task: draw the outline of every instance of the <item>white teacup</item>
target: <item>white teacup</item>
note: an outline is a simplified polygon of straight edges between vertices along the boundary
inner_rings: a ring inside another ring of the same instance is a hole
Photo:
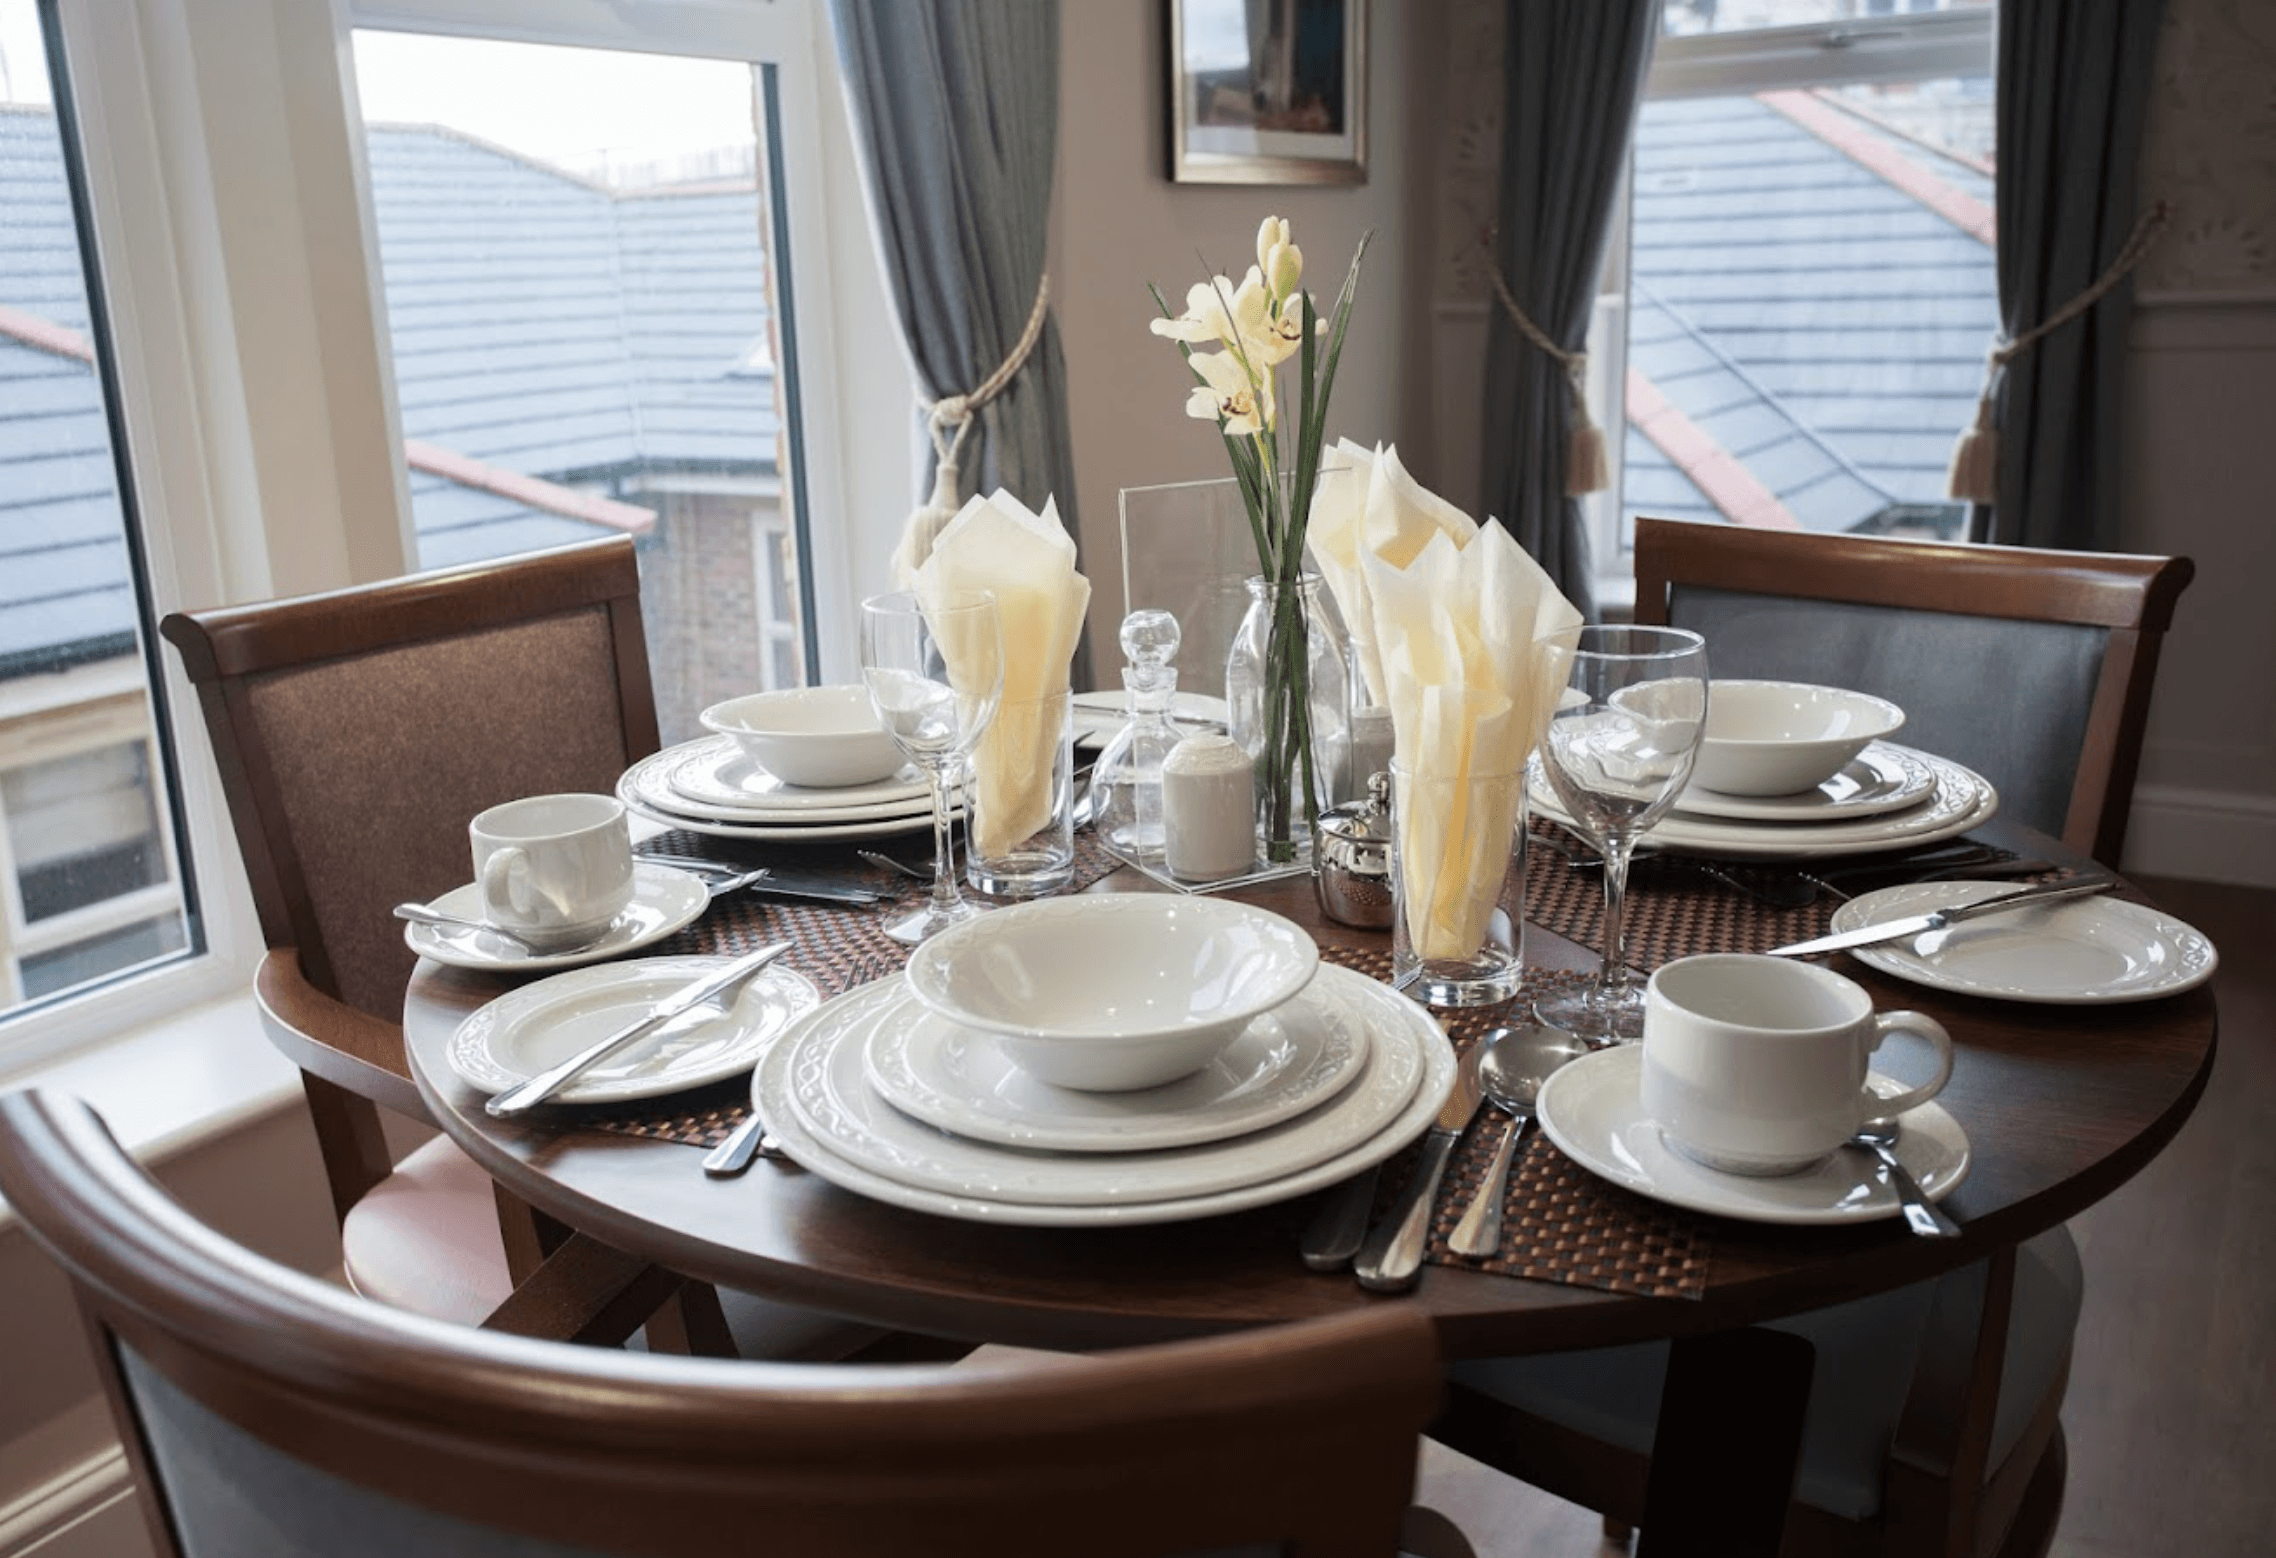
[[[473,862],[486,920],[540,949],[565,948],[596,939],[631,902],[635,884],[626,807],[614,797],[591,794],[556,794],[510,801],[481,812],[469,825]]]
[[[1670,1148],[1712,1169],[1753,1177],[1796,1173],[1820,1161],[1869,1121],[1892,1117],[1929,1100],[1944,1087],[1953,1067],[1953,1049],[1946,1029],[1923,1013],[1904,1011],[1877,1014],[1864,988],[1817,965],[1749,954],[1711,954],[1675,960],[1658,969],[1647,984],[1640,1102]],[[1890,1032],[1909,1031],[1930,1043],[1939,1060],[1929,1082],[1886,1099],[1867,1087],[1868,1061]]]

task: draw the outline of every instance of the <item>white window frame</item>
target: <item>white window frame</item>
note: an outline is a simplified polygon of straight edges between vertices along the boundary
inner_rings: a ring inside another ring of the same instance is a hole
[[[359,24],[776,62],[785,125],[818,131],[784,137],[804,397],[804,460],[824,679],[856,678],[857,559],[887,556],[910,499],[898,461],[850,465],[841,430],[878,405],[907,406],[913,381],[893,342],[843,311],[885,307],[820,0],[397,0],[62,0],[59,14],[116,363],[119,402],[152,582],[152,613],[285,596],[397,576],[416,558],[388,365],[349,34]],[[175,749],[166,758],[181,796],[207,951],[0,1021],[0,1083],[216,998],[244,995],[263,947],[195,696],[170,651],[158,655]]]
[[[1788,27],[1659,37],[1644,85],[1645,100],[1734,95],[1778,89],[1928,79],[1984,71],[1993,61],[1995,7],[1988,5],[1952,10],[1867,17]],[[1612,478],[1610,488],[1582,500],[1601,601],[1624,608],[1632,604],[1633,563],[1620,549],[1624,472],[1629,240],[1631,235],[1630,178],[1624,173],[1591,325],[1589,391],[1605,431]]]

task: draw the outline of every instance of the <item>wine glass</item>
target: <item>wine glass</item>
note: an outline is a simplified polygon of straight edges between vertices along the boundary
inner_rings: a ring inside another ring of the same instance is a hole
[[[1535,1008],[1540,1022],[1593,1042],[1641,1038],[1645,994],[1627,967],[1622,912],[1628,870],[1636,840],[1669,810],[1693,772],[1707,707],[1708,673],[1704,640],[1683,629],[1600,625],[1564,629],[1541,640],[1545,652],[1566,658],[1570,670],[1538,751],[1545,776],[1572,823],[1604,856],[1605,908],[1600,969],[1588,986],[1543,998]]]
[[[1003,684],[1002,640],[996,600],[990,591],[950,591],[916,593],[902,592],[874,597],[862,603],[861,661],[864,681],[880,722],[903,752],[926,772],[930,787],[935,835],[935,863],[931,896],[922,906],[882,927],[890,938],[911,946],[983,910],[960,895],[953,868],[948,791],[971,751],[997,711]]]

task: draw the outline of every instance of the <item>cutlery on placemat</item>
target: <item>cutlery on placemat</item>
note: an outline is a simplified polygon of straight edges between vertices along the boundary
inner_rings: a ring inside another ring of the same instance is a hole
[[[1332,1271],[1349,1264],[1363,1242],[1373,1205],[1380,1166],[1371,1166],[1329,1191],[1300,1237],[1299,1252],[1306,1267],[1318,1271]]]
[[[1454,1086],[1424,1138],[1423,1151],[1412,1174],[1382,1222],[1377,1225],[1358,1254],[1353,1266],[1361,1286],[1376,1291],[1402,1291],[1414,1285],[1421,1270],[1439,1186],[1454,1150],[1483,1102],[1477,1068],[1481,1057],[1480,1046],[1473,1046],[1459,1066]]]
[[[761,948],[688,985],[659,1003],[652,1011],[560,1063],[490,1098],[484,1107],[492,1117],[512,1117],[535,1106],[582,1073],[636,1041],[654,1034],[672,1019],[730,991],[791,949],[792,942],[784,941]]]
[[[707,1154],[702,1163],[705,1174],[717,1178],[731,1177],[741,1173],[759,1152],[765,1132],[764,1119],[754,1109],[726,1140]]]
[[[851,884],[819,881],[803,877],[785,878],[777,868],[744,866],[711,859],[642,852],[636,859],[686,870],[704,879],[712,900],[745,889],[764,896],[837,903],[855,907],[873,906],[885,896],[872,888]]]
[[[1535,1023],[1514,1027],[1496,1027],[1482,1038],[1476,1050],[1482,1092],[1511,1122],[1473,1198],[1450,1236],[1449,1247],[1458,1254],[1487,1258],[1498,1252],[1502,1229],[1502,1210],[1513,1160],[1535,1118],[1535,1101],[1541,1086],[1556,1069],[1593,1049],[1590,1044],[1571,1035]]]
[[[1977,901],[1840,932],[1768,950],[1771,956],[1803,956],[1903,939],[2004,910],[2100,894],[2116,885],[2111,877],[2096,878],[2022,887]]]

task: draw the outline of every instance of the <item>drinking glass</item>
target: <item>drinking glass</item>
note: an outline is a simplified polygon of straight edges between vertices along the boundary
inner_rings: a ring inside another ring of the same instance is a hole
[[[997,712],[1003,682],[1002,639],[995,596],[988,591],[937,591],[920,598],[909,591],[873,597],[862,604],[861,662],[864,681],[881,723],[903,752],[926,772],[931,794],[935,841],[935,868],[929,901],[882,928],[893,940],[912,945],[983,910],[960,895],[953,868],[949,791],[972,749]]]
[[[1566,659],[1569,673],[1537,753],[1547,780],[1573,825],[1604,855],[1605,908],[1600,969],[1588,986],[1541,999],[1535,1010],[1539,1021],[1589,1041],[1631,1041],[1641,1038],[1645,992],[1627,966],[1622,912],[1627,876],[1635,844],[1671,807],[1692,774],[1707,708],[1708,672],[1704,641],[1697,633],[1671,628],[1596,625],[1567,629],[1543,637],[1543,650]]]

